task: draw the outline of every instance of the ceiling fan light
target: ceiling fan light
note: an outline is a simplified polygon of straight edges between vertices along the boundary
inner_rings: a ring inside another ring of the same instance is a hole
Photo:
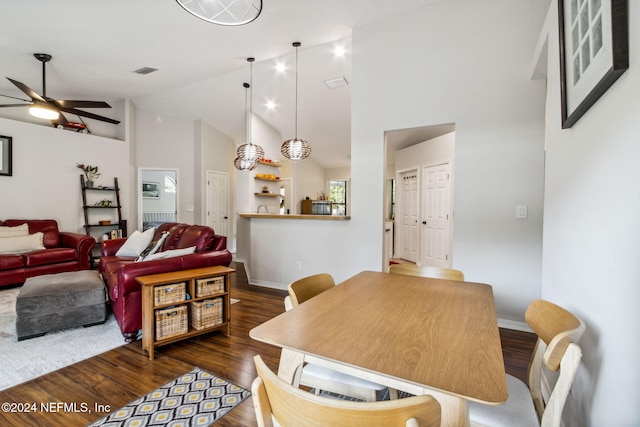
[[[296,138],[285,141],[281,147],[281,152],[286,159],[295,160],[303,160],[309,157],[311,152],[311,147],[309,143],[305,140]]]
[[[177,0],[177,3],[189,13],[205,21],[220,25],[229,26],[234,26],[243,25],[251,22],[257,18],[260,14],[262,9],[262,0]]]
[[[34,106],[29,107],[29,111],[32,116],[44,119],[51,120],[55,120],[59,118],[59,112],[51,108],[44,106],[36,105],[32,105]]]
[[[234,161],[234,165],[238,170],[245,171],[249,171],[255,169],[257,165],[256,161],[251,162],[243,159],[241,157],[237,157]]]

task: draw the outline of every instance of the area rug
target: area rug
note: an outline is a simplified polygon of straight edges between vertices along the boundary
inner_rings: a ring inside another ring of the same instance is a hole
[[[139,427],[150,426],[169,426],[173,427],[192,426],[209,426],[247,398],[251,394],[248,390],[223,380],[197,367],[191,371],[179,377],[167,384],[136,400],[90,425],[106,427],[133,426]]]
[[[43,336],[19,341],[17,339],[15,325],[16,318],[15,303],[20,288],[0,289],[0,391],[5,389],[112,349],[126,344],[114,317],[111,313],[104,324],[49,332]]]

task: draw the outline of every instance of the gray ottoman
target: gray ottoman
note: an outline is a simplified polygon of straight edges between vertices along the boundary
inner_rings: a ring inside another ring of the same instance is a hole
[[[40,336],[50,331],[82,326],[88,326],[106,322],[106,288],[98,272],[91,270],[51,274],[28,278],[21,289],[16,301],[16,328],[18,340]]]

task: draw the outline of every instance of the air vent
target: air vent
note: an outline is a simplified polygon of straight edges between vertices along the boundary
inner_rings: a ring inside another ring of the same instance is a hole
[[[134,71],[134,73],[135,73],[143,75],[149,74],[158,70],[157,68],[148,67],[144,67]]]
[[[331,89],[334,89],[340,87],[349,85],[348,84],[348,83],[344,77],[340,77],[338,78],[330,79],[325,81],[326,85]]]

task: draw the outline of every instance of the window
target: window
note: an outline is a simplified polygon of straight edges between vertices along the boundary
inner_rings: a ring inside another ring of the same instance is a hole
[[[347,209],[347,181],[330,181],[329,192],[329,198],[332,203],[332,215],[346,215]]]

